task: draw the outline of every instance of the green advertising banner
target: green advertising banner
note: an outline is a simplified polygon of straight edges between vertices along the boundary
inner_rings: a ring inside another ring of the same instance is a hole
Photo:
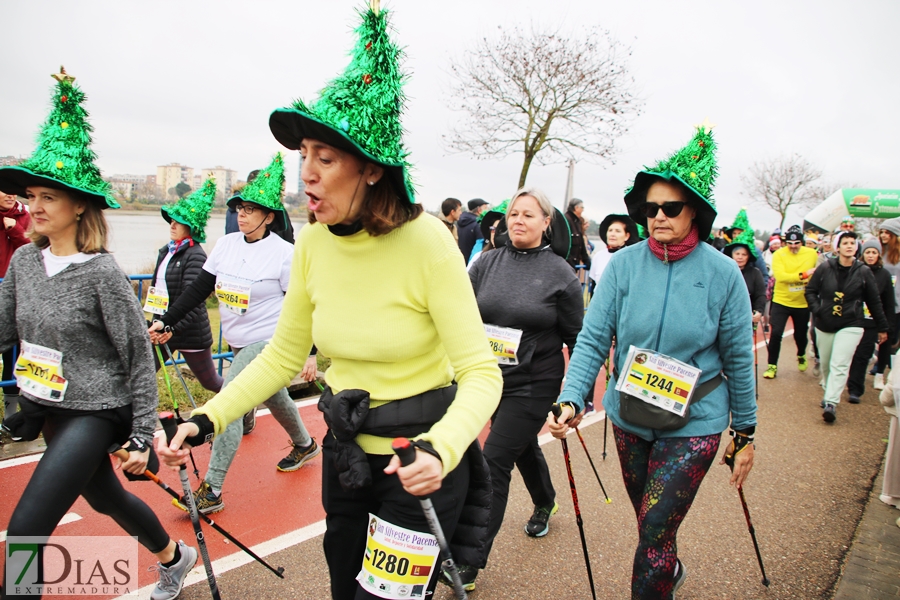
[[[854,189],[841,189],[842,195],[849,214],[855,217],[890,218],[900,215],[900,190]]]
[[[848,215],[860,218],[886,219],[900,216],[900,190],[848,188],[844,188],[836,191],[810,212],[804,219],[804,231],[814,228],[823,232],[831,232],[839,226],[841,219]]]

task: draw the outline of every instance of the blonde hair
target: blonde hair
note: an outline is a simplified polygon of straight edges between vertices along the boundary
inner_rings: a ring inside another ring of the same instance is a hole
[[[507,222],[509,215],[512,211],[514,206],[518,199],[524,196],[531,196],[538,202],[544,217],[551,217],[551,224],[548,224],[546,232],[550,236],[550,229],[552,222],[552,217],[554,213],[554,208],[544,192],[537,188],[525,187],[518,189],[507,207],[506,216]]]
[[[83,253],[90,254],[104,252],[106,248],[108,233],[108,226],[97,200],[90,199],[74,192],[64,191],[70,202],[82,202],[84,207],[77,224],[75,242],[77,250]],[[48,237],[31,231],[30,236],[33,243],[42,249],[49,247],[50,241]]]

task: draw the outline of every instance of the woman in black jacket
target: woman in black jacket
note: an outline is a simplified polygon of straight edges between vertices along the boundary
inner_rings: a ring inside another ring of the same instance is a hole
[[[865,311],[863,325],[864,331],[863,336],[857,347],[852,360],[847,385],[850,403],[858,404],[865,390],[865,382],[866,368],[873,355],[876,345],[877,331],[874,320],[870,312]],[[893,315],[895,310],[895,299],[894,286],[891,274],[883,267],[882,250],[880,242],[876,239],[870,239],[862,245],[862,255],[863,261],[873,273],[885,315]]]
[[[488,536],[488,552],[502,523],[507,503],[512,469],[518,467],[534,504],[534,513],[525,528],[526,535],[542,538],[549,530],[548,520],[558,509],[548,467],[536,438],[557,395],[566,369],[562,346],[566,343],[571,353],[581,327],[584,310],[580,284],[564,259],[555,253],[545,234],[549,228],[565,228],[562,218],[542,192],[534,189],[521,189],[511,200],[506,217],[509,240],[506,246],[485,254],[469,271],[480,313],[503,375],[503,391],[499,405],[491,420],[491,430],[484,447],[484,455],[489,466],[493,491]],[[474,589],[476,566],[466,566],[460,570],[469,591]]]
[[[144,310],[155,315],[165,314],[167,310],[191,284],[201,272],[207,256],[200,244],[206,241],[205,230],[211,206],[215,200],[216,188],[213,179],[208,179],[201,189],[173,205],[166,205],[161,208],[162,217],[170,224],[170,240],[167,245],[160,248]],[[217,393],[222,389],[223,379],[216,370],[211,351],[212,339],[208,315],[205,305],[201,304],[190,311],[171,332],[162,334],[159,340],[165,342],[172,351],[179,350],[194,375],[204,388]],[[157,370],[160,366],[157,355],[154,354]]]
[[[863,302],[874,317],[878,334],[878,343],[883,343],[887,339],[888,323],[883,310],[878,288],[872,271],[863,264],[855,259],[858,247],[858,238],[854,232],[842,231],[835,235],[833,243],[837,256],[829,259],[815,270],[806,288],[805,295],[814,319],[824,381],[823,418],[828,424],[836,420],[835,410],[846,383],[853,354],[863,335],[864,313]]]
[[[758,257],[753,239],[752,231],[744,231],[731,243],[725,246],[723,253],[735,261],[741,271],[750,296],[754,326],[759,322],[764,311],[766,300],[766,285],[762,273],[754,264]],[[754,263],[749,262],[753,256]]]

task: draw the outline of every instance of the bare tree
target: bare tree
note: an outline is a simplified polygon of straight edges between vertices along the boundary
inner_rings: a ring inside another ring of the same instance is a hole
[[[804,158],[796,154],[753,163],[747,174],[741,176],[746,192],[755,202],[766,205],[782,217],[778,228],[783,228],[787,213],[791,206],[806,207],[817,201],[825,200],[826,189],[818,184],[822,175],[821,171]]]
[[[524,186],[531,163],[536,159],[543,165],[580,157],[613,161],[616,139],[626,132],[632,119],[640,113],[643,101],[636,95],[634,81],[626,66],[631,50],[614,39],[608,31],[590,27],[582,37],[570,37],[556,32],[524,31],[516,27],[502,30],[499,39],[481,38],[458,60],[451,64],[452,86],[448,102],[451,109],[469,113],[466,121],[443,140],[452,151],[468,153],[478,158],[502,157],[518,151],[524,154],[518,187]]]

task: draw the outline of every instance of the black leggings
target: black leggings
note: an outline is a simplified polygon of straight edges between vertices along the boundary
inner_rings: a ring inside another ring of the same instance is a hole
[[[781,347],[782,338],[788,318],[792,318],[794,330],[793,336],[797,347],[797,356],[805,356],[808,340],[808,333],[810,318],[810,312],[808,308],[792,308],[772,302],[769,319],[771,331],[768,347],[768,365],[777,365]]]
[[[43,431],[47,447],[13,513],[8,528],[8,536],[32,536],[49,537],[80,495],[84,497],[95,511],[111,516],[129,535],[137,537],[139,542],[153,553],[159,553],[168,546],[170,539],[154,512],[144,502],[124,489],[112,466],[107,450],[116,440],[117,423],[97,414],[86,415],[73,413],[47,413]]]
[[[538,442],[537,436],[556,397],[537,397],[503,396],[491,422],[491,429],[484,446],[484,455],[490,468],[492,488],[492,497],[487,550],[489,554],[494,540],[502,525],[508,501],[511,473],[514,466],[518,468],[534,505],[542,507],[552,506],[555,501],[555,493],[547,464]]]

